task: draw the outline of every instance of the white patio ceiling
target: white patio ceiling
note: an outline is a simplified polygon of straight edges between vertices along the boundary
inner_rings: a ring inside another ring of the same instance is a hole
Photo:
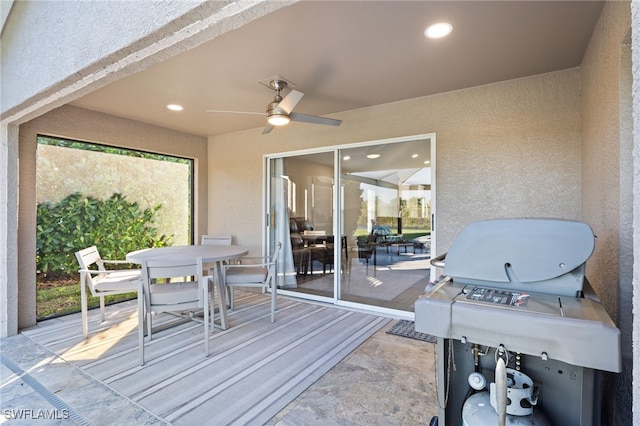
[[[296,89],[306,94],[295,109],[305,114],[323,115],[554,71],[579,66],[602,7],[602,2],[594,1],[343,1],[304,1],[281,9],[148,69],[120,80],[75,101],[75,105],[195,134],[208,136],[264,126],[265,117],[257,115],[205,113],[205,109],[217,109],[264,112],[274,93],[259,82],[279,74],[296,84]],[[444,20],[454,24],[453,32],[447,39],[427,40],[422,33],[428,24]],[[184,111],[177,113],[165,109],[170,102],[184,105]],[[296,126],[314,126],[306,123],[291,123]]]

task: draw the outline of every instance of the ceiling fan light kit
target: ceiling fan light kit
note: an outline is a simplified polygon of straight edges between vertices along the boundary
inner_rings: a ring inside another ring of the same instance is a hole
[[[289,116],[285,114],[274,113],[268,116],[268,123],[274,126],[280,126],[288,124],[290,122],[290,118]]]
[[[281,90],[288,86],[288,81],[281,79],[274,79],[269,82],[269,87],[274,90],[276,94],[273,101],[267,105],[267,109],[266,114],[268,123],[265,127],[262,133],[267,135],[276,126],[282,126],[287,124],[291,121],[296,121],[326,125],[339,126],[342,121],[333,119],[316,116],[297,113],[292,113],[293,109],[302,98],[304,93],[292,89],[284,98],[280,95]],[[244,113],[239,111],[207,110],[207,112],[230,113]]]

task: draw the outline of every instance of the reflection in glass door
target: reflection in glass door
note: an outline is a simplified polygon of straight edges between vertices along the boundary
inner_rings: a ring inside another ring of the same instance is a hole
[[[348,242],[350,254],[346,268],[347,274],[341,281],[339,299],[354,302],[405,311],[413,311],[413,304],[429,282],[431,230],[431,169],[429,140],[418,140],[399,143],[349,148],[340,151],[340,158],[342,202],[341,219]]]
[[[271,183],[272,217],[276,218],[273,224],[279,239],[283,241],[283,253],[279,273],[279,287],[322,298],[334,299],[334,272],[336,265],[334,258],[334,249],[335,239],[333,230],[334,192],[334,152],[325,152],[271,159]]]
[[[432,182],[433,174],[431,159],[433,144],[431,135],[418,138],[382,143],[362,144],[270,159],[271,234],[284,243],[283,258],[279,267],[279,286],[286,292],[302,297],[342,304],[361,304],[412,313],[415,301],[429,283],[433,208]]]

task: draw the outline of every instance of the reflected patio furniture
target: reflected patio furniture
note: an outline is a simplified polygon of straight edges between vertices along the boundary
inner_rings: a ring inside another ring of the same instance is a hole
[[[225,280],[225,287],[229,288],[230,296],[229,304],[233,311],[234,306],[234,287],[258,287],[262,289],[263,293],[270,289],[271,291],[271,323],[275,321],[276,300],[277,294],[276,271],[277,260],[283,243],[278,242],[272,256],[254,257],[245,257],[242,264],[229,264],[224,266],[224,271],[223,276]],[[252,261],[256,263],[247,263]]]
[[[310,273],[313,274],[314,268],[314,262],[317,261],[323,265],[323,276],[326,272],[326,266],[329,260],[328,257],[333,255],[333,247],[331,247],[331,254],[329,254],[328,239],[329,237],[334,238],[331,236],[327,236],[325,231],[304,230],[302,234],[302,238],[306,247],[309,249],[309,265]]]
[[[368,274],[369,259],[373,258],[373,264],[375,269],[377,260],[377,256],[376,251],[378,244],[377,240],[378,238],[376,235],[370,234],[365,237],[358,237],[357,241],[358,255],[361,262],[366,264]]]
[[[331,272],[335,265],[334,255],[334,251],[335,237],[332,235],[325,235],[318,238],[321,239],[321,245],[325,247],[324,255],[319,259],[323,266],[323,275],[326,274],[326,269],[328,265],[329,269],[329,272]],[[344,268],[348,263],[348,253],[347,240],[346,236],[341,236],[341,247],[340,249],[344,251],[344,257],[342,263],[343,270],[345,270]]]
[[[101,321],[105,322],[105,304],[104,297],[110,295],[115,295],[136,292],[138,291],[138,284],[141,278],[141,271],[138,269],[116,270],[107,270],[104,264],[125,264],[130,263],[124,260],[108,260],[102,259],[96,246],[90,247],[76,252],[75,255],[80,267],[81,305],[83,332],[84,337],[88,338],[88,311],[87,288],[90,290],[92,296],[100,298]]]
[[[147,339],[152,341],[152,314],[164,312],[177,313],[181,316],[194,320],[199,321],[195,314],[196,311],[203,310],[203,315],[205,356],[209,356],[209,330],[211,325],[210,314],[210,308],[214,307],[213,292],[211,287],[212,277],[203,274],[203,264],[202,257],[189,260],[144,260],[142,264],[142,278],[139,282],[138,301],[138,329],[140,365],[144,365],[144,331],[147,330]]]
[[[373,251],[372,247],[370,243],[367,239],[358,238],[356,243],[358,251],[358,257],[362,263],[368,264],[370,258],[372,257]]]
[[[290,236],[292,249],[292,253],[297,275],[306,275],[308,271],[310,258],[310,250],[305,245],[305,243],[300,234],[295,233]]]
[[[424,236],[417,237],[413,239],[414,246],[414,250],[417,248],[421,250],[423,252],[427,251],[426,252],[430,253],[432,251],[430,250],[431,244],[431,236],[429,235],[422,235]]]
[[[389,244],[391,245],[389,246],[396,248],[397,250],[397,255],[400,255],[400,249],[404,247],[404,253],[408,253],[408,249],[409,247],[413,248],[413,254],[415,254],[416,244],[417,243],[411,242],[394,242]]]

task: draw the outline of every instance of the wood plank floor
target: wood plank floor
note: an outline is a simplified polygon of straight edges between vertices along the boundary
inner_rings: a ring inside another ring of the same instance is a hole
[[[55,394],[68,400],[90,424],[149,424],[166,422],[173,424],[269,424],[273,425],[318,424],[425,424],[435,413],[435,394],[434,351],[433,344],[385,334],[393,321],[376,316],[281,298],[275,324],[269,322],[268,298],[249,293],[241,298],[235,311],[230,315],[231,329],[224,332],[217,330],[211,336],[212,355],[208,358],[203,357],[202,325],[190,321],[159,333],[149,345],[147,366],[137,366],[136,316],[134,303],[126,303],[108,307],[109,320],[101,325],[97,320],[98,311],[92,311],[91,336],[86,343],[80,336],[79,316],[70,316],[44,322],[22,334],[30,340],[7,350],[7,342],[3,342],[2,352],[13,358],[21,357],[19,366],[46,385]],[[88,391],[99,399],[97,405],[81,401]],[[172,320],[169,316],[158,318],[158,323]],[[61,362],[52,353],[60,354],[66,362]],[[372,392],[376,392],[377,403],[371,400]],[[303,371],[302,375],[290,372],[297,369]],[[105,412],[111,416],[109,421],[105,421]]]

